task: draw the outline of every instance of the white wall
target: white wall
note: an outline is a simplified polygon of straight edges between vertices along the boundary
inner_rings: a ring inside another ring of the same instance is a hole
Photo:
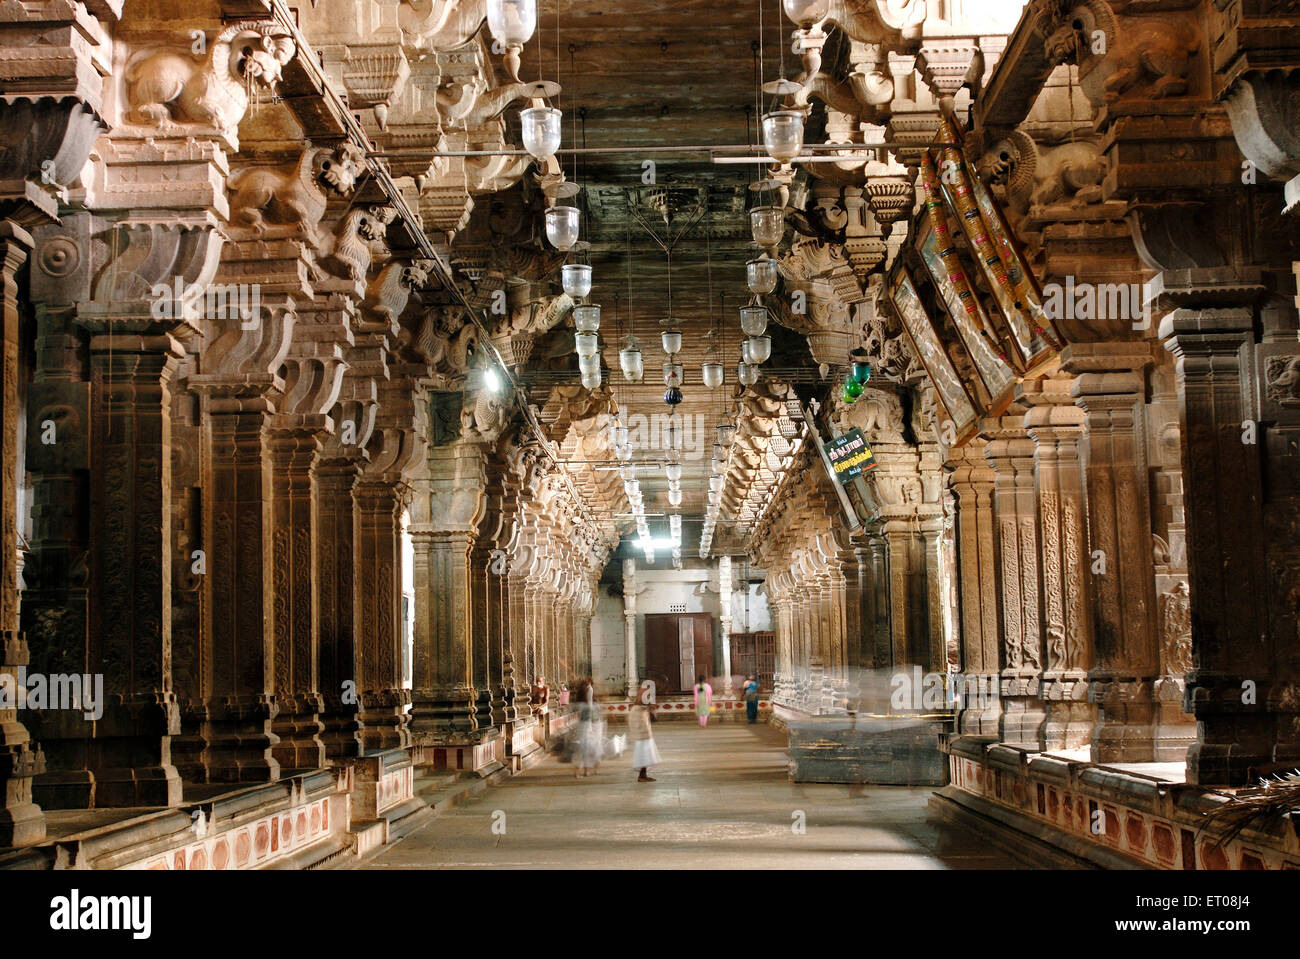
[[[721,669],[721,652],[716,633],[721,620],[717,571],[715,563],[711,568],[672,570],[637,569],[636,622],[637,661],[643,665],[645,661],[645,615],[675,612],[708,613],[715,619],[715,666],[711,673]],[[593,677],[598,694],[604,696],[622,696],[626,688],[626,670],[623,599],[609,595],[606,587],[601,587],[592,624]],[[735,590],[732,601],[732,632],[770,631],[770,614],[765,597],[756,585],[748,589],[748,609],[745,590]]]

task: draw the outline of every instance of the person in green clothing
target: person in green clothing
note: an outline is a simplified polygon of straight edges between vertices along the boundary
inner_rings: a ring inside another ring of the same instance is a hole
[[[713,689],[705,680],[704,675],[698,675],[694,691],[695,703],[695,708],[701,729],[706,726],[711,712]]]

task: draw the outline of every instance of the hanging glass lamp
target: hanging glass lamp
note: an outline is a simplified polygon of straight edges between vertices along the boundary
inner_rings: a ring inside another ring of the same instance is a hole
[[[644,374],[643,356],[639,348],[634,342],[623,348],[619,354],[620,367],[626,380],[630,382],[640,382]]]
[[[717,362],[704,362],[701,368],[703,382],[706,387],[711,390],[715,389],[722,385],[725,377],[724,368],[722,364]]]
[[[676,507],[681,505],[683,497],[681,490],[670,490],[668,493],[668,501],[671,506]]]
[[[596,390],[601,384],[601,375],[598,369],[595,373],[582,376],[582,385],[589,390]]]
[[[825,18],[829,11],[830,4],[829,0],[783,0],[784,11],[791,20],[803,27],[808,27]]]
[[[562,252],[571,249],[577,241],[579,236],[580,211],[577,207],[567,206],[556,206],[547,210],[545,216],[547,238],[554,247]]]
[[[592,354],[590,355],[579,355],[579,370],[584,377],[595,373],[599,373],[601,360],[598,354]]]
[[[761,364],[771,357],[771,336],[763,335],[748,338],[745,343],[748,349],[750,363]]]
[[[803,114],[797,111],[781,110],[765,114],[762,119],[762,130],[764,146],[773,158],[784,163],[798,156],[803,146]]]
[[[779,272],[777,260],[765,257],[747,261],[746,268],[747,286],[751,293],[759,295],[765,295],[773,292],[779,279]]]
[[[522,110],[520,114],[522,139],[525,150],[537,160],[546,161],[554,156],[561,143],[562,113],[559,109],[545,106],[534,106]]]
[[[661,344],[665,353],[671,356],[680,352],[682,344],[682,335],[680,331],[671,329],[664,331],[661,335]]]
[[[589,356],[598,353],[598,334],[589,332],[582,332],[575,335],[576,350],[579,356]]]
[[[751,232],[755,243],[767,249],[772,249],[778,246],[784,237],[785,225],[784,208],[771,206],[755,207],[750,212]]]
[[[487,0],[487,17],[489,30],[494,38],[506,46],[523,46],[534,35],[537,23],[537,7],[536,0]]]
[[[741,384],[746,387],[754,385],[759,377],[757,366],[742,361],[738,366],[738,379]]]
[[[563,292],[575,300],[584,298],[590,294],[592,285],[592,266],[583,264],[567,264],[562,267],[561,275]]]
[[[668,480],[674,482],[680,481],[682,473],[682,467],[680,463],[669,463],[665,465],[665,475]]]
[[[573,313],[576,330],[581,333],[595,333],[599,328],[601,309],[599,305],[581,305],[573,307]]]
[[[674,386],[667,389],[664,395],[664,402],[670,406],[675,407],[683,401],[683,395],[681,389]]]
[[[768,321],[768,312],[765,306],[758,305],[751,305],[740,308],[740,324],[743,332],[748,336],[759,336],[765,332]]]

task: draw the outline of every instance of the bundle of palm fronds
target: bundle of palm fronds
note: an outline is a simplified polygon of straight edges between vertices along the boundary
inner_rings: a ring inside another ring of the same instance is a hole
[[[1300,813],[1300,768],[1289,773],[1279,775],[1271,779],[1261,779],[1259,786],[1238,790],[1230,801],[1207,815],[1207,826],[1212,824],[1224,828],[1225,832],[1214,843],[1219,846],[1224,846],[1249,827],[1291,813]]]

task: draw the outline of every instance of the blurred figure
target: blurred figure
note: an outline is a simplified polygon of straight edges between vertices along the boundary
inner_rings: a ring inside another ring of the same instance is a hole
[[[704,675],[698,675],[694,692],[695,708],[701,729],[706,726],[712,707],[712,699],[713,691],[711,685],[706,682]]]
[[[542,712],[546,706],[549,692],[542,676],[538,675],[534,683],[530,689],[530,695],[531,703],[535,711]]]
[[[760,694],[760,685],[755,676],[749,675],[743,689],[743,696],[746,706],[747,721],[752,724],[757,722],[759,700]]]
[[[577,766],[576,777],[580,778],[597,772],[604,748],[602,725],[599,709],[595,702],[594,685],[588,677],[579,682],[576,688],[578,703],[578,720],[576,738],[575,761]]]
[[[629,713],[628,722],[628,737],[633,746],[632,755],[632,765],[639,771],[637,782],[655,782],[654,778],[648,776],[648,768],[661,762],[653,737],[652,726],[655,706],[651,701],[651,689],[648,687],[641,690]]]

